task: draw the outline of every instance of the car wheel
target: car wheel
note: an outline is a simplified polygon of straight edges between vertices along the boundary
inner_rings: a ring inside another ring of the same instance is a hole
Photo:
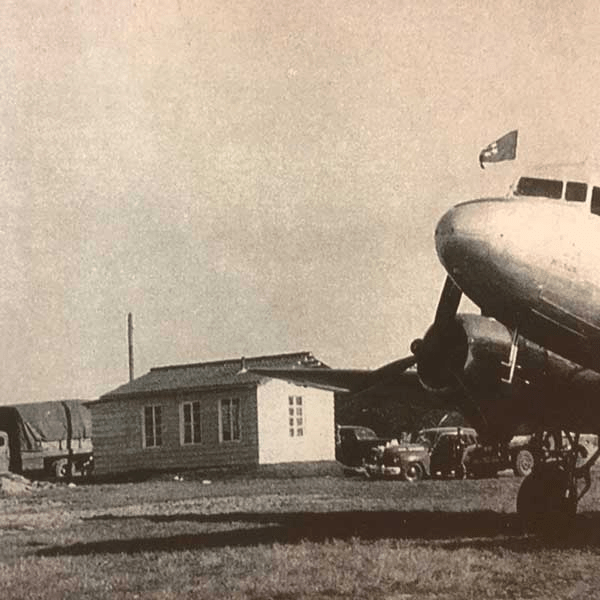
[[[423,479],[424,473],[424,468],[419,462],[414,462],[407,464],[403,471],[404,481],[414,482],[419,481]]]
[[[535,462],[534,456],[530,451],[526,449],[521,449],[518,453],[515,459],[513,468],[515,475],[520,476],[526,476],[530,474],[533,470]]]
[[[589,455],[588,451],[583,445],[579,444],[577,447],[577,451],[576,466],[579,467],[585,464],[587,460]]]

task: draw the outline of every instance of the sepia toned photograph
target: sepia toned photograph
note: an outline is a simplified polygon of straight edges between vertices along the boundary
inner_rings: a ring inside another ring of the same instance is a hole
[[[600,13],[595,2],[379,0],[281,1],[219,0],[7,0],[0,9],[1,118],[0,319],[0,594],[3,599],[411,600],[590,599],[597,595],[600,540],[600,121]]]

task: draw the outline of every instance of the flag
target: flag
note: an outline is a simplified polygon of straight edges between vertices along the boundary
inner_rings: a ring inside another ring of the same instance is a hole
[[[506,160],[512,160],[516,158],[516,154],[518,131],[517,129],[506,134],[490,144],[480,152],[479,159],[481,168],[484,168],[484,162],[498,162]]]

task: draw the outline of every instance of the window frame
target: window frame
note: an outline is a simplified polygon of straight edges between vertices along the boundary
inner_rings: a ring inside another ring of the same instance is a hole
[[[239,443],[242,439],[242,403],[240,397],[233,397],[219,399],[218,410],[219,443]],[[224,420],[224,411],[223,409],[226,404],[229,405],[228,415],[230,439],[225,439]],[[234,414],[232,409],[234,405],[237,405],[237,437],[233,436],[236,432],[234,421]]]
[[[180,446],[189,446],[201,444],[203,436],[202,433],[202,425],[201,402],[199,399],[180,402]],[[185,413],[186,407],[190,407],[190,430],[191,440],[186,442],[186,417]],[[197,414],[197,424],[194,416],[193,415]],[[197,413],[193,410],[195,406],[197,409]]]
[[[288,397],[287,409],[288,427],[288,437],[296,439],[305,437],[306,423],[306,416],[304,396],[290,395]]]
[[[596,216],[600,216],[600,187],[596,186],[590,186],[592,187],[590,203],[590,212]]]
[[[142,443],[144,449],[155,449],[163,447],[163,422],[162,405],[158,404],[151,404],[142,406]],[[152,435],[148,437],[147,424],[147,409],[151,410]],[[157,411],[159,417],[157,420]],[[148,443],[152,440],[152,444]]]
[[[518,197],[535,198],[544,198],[554,200],[559,200],[564,197],[565,189],[565,184],[564,180],[551,178],[523,176],[518,179],[515,188],[514,195]],[[552,195],[546,193],[550,191],[554,191]],[[560,193],[558,193],[558,187],[560,183]],[[552,186],[557,189],[551,190]],[[542,189],[545,183],[545,189]]]
[[[566,201],[572,203],[582,204],[586,202],[588,194],[588,183],[579,181],[573,181],[567,180],[564,185],[564,196]],[[584,192],[582,197],[579,195],[582,190]],[[575,191],[576,195],[572,196]]]

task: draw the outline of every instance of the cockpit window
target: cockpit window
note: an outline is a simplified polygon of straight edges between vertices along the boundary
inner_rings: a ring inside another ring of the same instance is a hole
[[[515,195],[526,196],[545,197],[555,199],[560,199],[562,196],[563,181],[557,180],[539,179],[537,178],[521,177],[517,185]]]
[[[578,182],[572,182],[570,181],[566,183],[565,198],[567,201],[580,202],[585,202],[587,193],[587,184]]]
[[[592,190],[591,207],[591,211],[593,214],[600,215],[600,188],[594,186]]]

